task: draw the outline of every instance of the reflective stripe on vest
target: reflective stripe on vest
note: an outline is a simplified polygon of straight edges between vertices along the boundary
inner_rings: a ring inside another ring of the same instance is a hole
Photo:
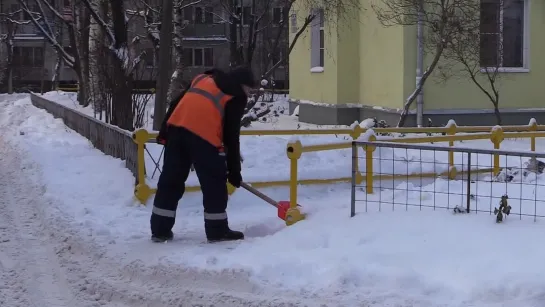
[[[203,96],[209,100],[214,103],[215,106],[220,113],[220,115],[223,119],[224,113],[224,109],[221,104],[221,100],[226,96],[224,93],[220,92],[218,95],[214,96],[208,92],[201,89],[195,87],[198,83],[209,76],[205,74],[204,74],[197,76],[192,83],[191,87],[186,91],[189,93],[193,93],[198,94]]]

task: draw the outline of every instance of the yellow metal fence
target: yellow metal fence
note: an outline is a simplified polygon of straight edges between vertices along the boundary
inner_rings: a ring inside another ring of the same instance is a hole
[[[348,129],[316,129],[284,130],[244,130],[240,132],[244,136],[264,136],[325,135],[346,135],[357,141],[365,132],[370,141],[376,140],[405,143],[415,143],[448,142],[450,147],[454,146],[454,142],[459,141],[481,140],[490,139],[495,149],[499,149],[504,139],[519,138],[530,138],[530,151],[536,151],[536,139],[545,137],[545,125],[539,125],[532,119],[528,125],[506,126],[484,126],[462,127],[452,124],[446,127],[404,128],[377,128],[370,131],[357,125]],[[350,182],[351,177],[324,179],[314,179],[298,180],[298,161],[303,153],[351,148],[351,141],[314,145],[304,145],[298,141],[287,143],[287,156],[290,161],[290,175],[288,180],[248,183],[257,188],[281,186],[290,186],[290,204],[295,207],[297,203],[297,191],[298,185],[322,184],[328,184],[340,182]],[[143,204],[155,193],[156,189],[150,187],[146,181],[146,168],[145,161],[146,143],[155,143],[156,133],[142,129],[133,133],[133,138],[138,148],[138,176],[134,192],[137,199]],[[365,174],[357,174],[357,180],[359,184],[365,179],[369,188],[368,193],[372,193],[373,179],[387,179],[373,173],[372,157],[374,149],[371,145],[363,149],[366,155],[366,165]],[[456,177],[456,171],[454,167],[454,152],[449,152],[448,160],[451,167],[446,175],[450,178]],[[492,169],[484,169],[480,172],[492,172],[496,175],[499,171],[499,156],[494,156]],[[404,134],[406,137],[377,137],[376,134],[384,134],[387,133],[395,133]],[[439,175],[434,173],[428,174],[413,174],[419,177],[433,177]],[[200,191],[199,185],[186,188],[187,191]],[[406,134],[444,134],[442,135],[410,136]],[[235,188],[228,184],[230,193],[234,192]],[[405,179],[408,175],[403,175]]]

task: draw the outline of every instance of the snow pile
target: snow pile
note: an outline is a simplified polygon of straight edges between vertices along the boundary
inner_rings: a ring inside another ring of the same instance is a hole
[[[252,295],[257,304],[264,299],[271,300],[282,296],[300,299],[299,305],[322,306],[503,306],[540,306],[545,295],[545,270],[542,265],[545,249],[535,238],[545,237],[545,226],[527,220],[509,217],[504,224],[497,225],[488,214],[455,215],[446,211],[433,211],[397,204],[392,212],[392,200],[402,204],[460,204],[465,182],[436,179],[431,184],[401,183],[394,189],[379,189],[371,196],[357,190],[358,201],[356,205],[357,215],[349,219],[350,187],[345,184],[299,188],[299,202],[308,213],[307,219],[288,228],[276,216],[275,209],[241,189],[231,196],[228,211],[231,228],[244,230],[247,238],[244,242],[213,245],[203,244],[202,198],[200,193],[187,193],[181,201],[174,230],[176,240],[168,244],[153,244],[149,242],[149,219],[151,204],[144,208],[131,205],[133,178],[119,160],[104,156],[75,133],[67,129],[43,111],[32,107],[26,98],[14,103],[2,103],[1,127],[6,131],[5,138],[27,149],[31,158],[43,168],[46,194],[59,200],[53,204],[56,213],[73,222],[69,226],[81,235],[80,245],[92,241],[99,245],[111,259],[136,268],[132,274],[151,271],[150,267],[162,265],[164,274],[185,275],[187,271],[200,272],[203,277],[220,275],[195,284],[195,288],[212,284],[217,290],[234,288]],[[243,167],[247,173],[274,174],[279,148],[284,152],[287,138],[243,137],[246,160]],[[328,163],[331,170],[342,167],[339,151],[333,151],[328,160],[318,154],[305,161],[305,168],[319,168]],[[494,188],[485,187],[477,193],[484,197],[487,190],[496,196],[506,192],[513,198],[530,191],[503,183],[491,183]],[[162,279],[158,269],[159,275],[141,281],[142,294],[149,288],[181,287],[174,276],[170,279]],[[289,199],[287,188],[262,189],[275,200]],[[491,200],[485,196],[478,204],[486,207]],[[526,147],[528,143],[512,142],[513,146]],[[306,143],[319,141],[302,135]],[[406,156],[408,161],[420,155],[411,153]],[[541,191],[534,192],[540,200],[545,197]],[[491,148],[490,142],[473,143]],[[519,204],[510,200],[514,212]],[[529,203],[520,203],[521,208],[529,207]],[[244,278],[249,278],[253,286],[245,283]]]

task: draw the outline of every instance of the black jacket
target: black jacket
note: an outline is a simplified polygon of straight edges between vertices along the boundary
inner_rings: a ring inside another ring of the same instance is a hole
[[[223,142],[226,150],[227,158],[227,168],[230,173],[240,173],[241,169],[240,142],[240,130],[241,122],[248,99],[240,84],[229,78],[225,72],[217,69],[213,69],[203,73],[213,76],[215,83],[222,92],[233,97],[226,105],[224,112],[223,135]],[[185,94],[185,89],[180,95],[170,102],[168,111],[162,124],[161,129],[157,138],[157,142],[164,145],[168,138],[168,131],[167,122],[173,111],[179,102]]]

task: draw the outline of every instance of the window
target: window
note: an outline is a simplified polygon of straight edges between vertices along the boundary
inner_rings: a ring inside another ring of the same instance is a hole
[[[281,51],[276,51],[271,53],[271,65],[274,65],[283,59],[283,52]],[[284,67],[284,63],[282,63],[277,67],[281,68]]]
[[[278,25],[283,23],[287,21],[287,17],[288,17],[287,11],[286,10],[285,12],[283,7],[277,7],[273,9],[272,24],[274,25]]]
[[[33,67],[43,67],[44,63],[44,49],[41,47],[37,47],[33,48],[33,50],[34,54],[33,55]]]
[[[152,48],[148,48],[144,50],[145,52],[142,59],[146,68],[152,68],[156,67],[154,49]]]
[[[195,24],[213,24],[214,22],[214,18],[213,7],[195,7],[194,10],[194,19],[193,19]],[[185,12],[184,15],[184,19],[186,20],[190,20],[192,19],[188,11],[187,16]]]
[[[527,0],[481,0],[480,43],[480,61],[481,67],[498,67],[510,69],[527,69],[528,47],[527,37],[528,33],[527,24]]]
[[[28,8],[34,17],[37,18],[40,13],[40,9],[39,9],[38,5],[28,5],[27,4]],[[23,10],[22,15],[22,19],[20,20],[31,20],[31,18],[27,12]]]
[[[183,20],[186,21],[193,21],[193,8],[192,6],[188,6],[183,9]]]
[[[297,15],[294,13],[292,13],[291,16],[291,32],[293,33],[297,33],[298,29],[297,24]]]
[[[184,66],[187,67],[193,66],[193,49],[189,48],[183,48],[182,55],[182,61]]]
[[[13,52],[13,57],[14,65],[18,66],[38,68],[43,66],[44,56],[44,51],[42,47],[14,47]]]
[[[22,14],[21,7],[18,5],[20,4],[11,4],[10,7],[10,13],[12,14],[11,17],[16,20],[22,20]]]
[[[193,66],[203,66],[203,50],[201,49],[194,49],[194,61]]]
[[[205,7],[204,22],[206,24],[213,24],[214,22],[214,18],[213,7]]]
[[[214,66],[214,52],[213,48],[183,48],[183,60],[184,66],[189,67],[210,67]]]
[[[194,18],[194,22],[195,24],[199,24],[203,23],[203,18],[204,14],[203,12],[203,8],[199,7],[195,7],[194,11],[195,15]]]
[[[21,51],[20,47],[14,47],[13,50],[13,59],[12,59],[14,67],[22,66],[21,55]]]
[[[214,59],[213,52],[213,48],[204,48],[204,66],[209,67],[214,66]]]
[[[315,9],[313,14],[316,16],[311,25],[311,68],[324,67],[325,55],[324,15],[323,9]],[[313,70],[317,73],[319,71]]]

